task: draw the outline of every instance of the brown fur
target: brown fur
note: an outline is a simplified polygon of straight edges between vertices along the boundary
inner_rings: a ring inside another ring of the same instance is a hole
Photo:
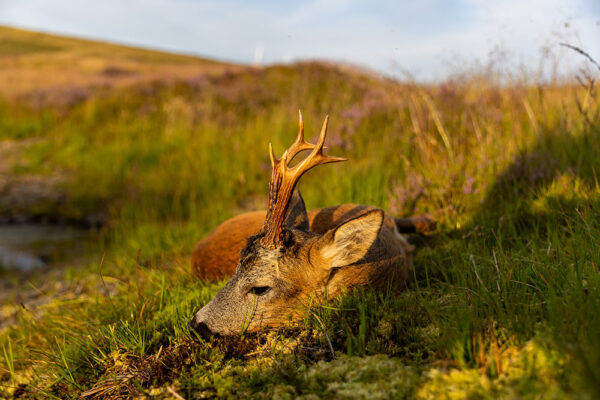
[[[265,211],[257,211],[242,214],[227,220],[222,223],[208,236],[198,242],[194,248],[191,257],[192,272],[196,277],[207,280],[219,280],[232,275],[239,261],[239,252],[245,245],[248,237],[256,233],[261,229],[266,213]]]
[[[238,263],[240,250],[244,248],[248,237],[257,233],[261,230],[266,216],[266,211],[256,211],[242,214],[227,220],[222,223],[208,236],[197,243],[192,253],[191,258],[192,273],[198,278],[206,280],[220,280],[232,275]],[[362,215],[377,208],[370,206],[347,204],[343,204],[338,206],[312,210],[308,212],[310,230],[319,234],[323,234],[342,223]],[[394,218],[386,214],[385,225],[394,232]],[[403,219],[403,224],[409,227],[411,219]],[[387,233],[385,240],[389,240]]]
[[[274,249],[262,247],[263,232],[249,237],[240,255],[240,260],[231,278],[215,297],[198,311],[191,320],[189,326],[197,334],[204,337],[211,335],[238,335],[242,332],[254,332],[265,326],[277,327],[289,321],[299,319],[308,308],[338,294],[344,290],[359,286],[367,286],[377,289],[401,289],[405,286],[408,274],[412,267],[412,254],[414,249],[399,232],[397,221],[382,210],[373,207],[346,205],[313,211],[310,218],[299,195],[286,219],[286,228],[283,232],[281,245]],[[211,240],[216,240],[228,231],[222,227],[232,223],[228,221],[218,228]]]
[[[210,235],[197,244],[192,255],[192,272],[202,279],[218,279],[231,276],[225,286],[193,316],[189,323],[191,332],[202,337],[214,335],[235,335],[256,331],[265,326],[279,326],[290,320],[297,320],[311,305],[320,303],[344,290],[359,286],[368,286],[378,289],[399,289],[405,286],[408,274],[412,267],[413,246],[408,243],[399,230],[419,227],[410,220],[398,220],[376,207],[347,204],[307,212],[303,199],[294,188],[303,173],[317,165],[345,160],[337,157],[325,156],[323,150],[328,119],[326,117],[317,145],[305,143],[302,116],[299,112],[299,132],[296,140],[280,159],[276,159],[270,146],[271,173],[268,212],[247,213],[224,222]],[[293,167],[288,166],[294,156],[304,150],[312,150],[309,155]]]

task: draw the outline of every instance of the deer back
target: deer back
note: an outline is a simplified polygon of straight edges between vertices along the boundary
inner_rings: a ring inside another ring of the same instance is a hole
[[[235,270],[240,258],[240,252],[244,247],[249,237],[260,232],[266,215],[266,211],[255,211],[241,214],[223,222],[208,236],[201,240],[195,245],[191,257],[192,272],[195,277],[205,280],[219,280],[230,277]],[[344,204],[336,206],[316,209],[308,212],[310,230],[316,233],[323,234],[345,222],[376,209],[372,206],[349,204]],[[386,213],[383,228],[381,232],[382,240],[391,245],[398,243],[403,246],[408,245],[403,236],[396,233],[397,220]],[[404,219],[404,230],[410,223],[410,219]]]

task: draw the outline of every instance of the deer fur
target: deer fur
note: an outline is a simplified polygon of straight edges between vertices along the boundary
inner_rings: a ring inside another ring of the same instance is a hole
[[[214,281],[231,277],[239,261],[239,253],[245,247],[247,239],[251,236],[259,233],[266,215],[266,211],[255,211],[241,214],[225,221],[215,228],[212,233],[198,242],[193,249],[191,256],[191,269],[194,276],[203,280]],[[310,230],[317,233],[322,234],[346,221],[356,217],[368,210],[376,208],[370,206],[347,204],[308,211],[308,221]],[[417,231],[424,232],[431,228],[432,222],[428,216],[423,215],[409,218],[394,218],[399,233],[409,233]]]
[[[398,220],[377,207],[348,204],[316,210],[308,214],[302,196],[294,188],[301,176],[316,165],[345,160],[323,154],[327,123],[327,117],[316,145],[304,142],[302,117],[300,113],[298,138],[280,159],[275,159],[271,148],[271,177],[269,187],[269,206],[266,212],[247,213],[224,222],[208,237],[199,242],[192,255],[192,267],[195,274],[207,278],[225,277],[234,269],[231,278],[215,297],[198,311],[189,323],[190,330],[203,337],[214,335],[238,335],[244,332],[254,332],[266,326],[275,327],[302,317],[308,308],[353,287],[368,286],[378,289],[402,289],[412,268],[413,247],[400,232],[399,228],[413,227],[419,225],[408,220]],[[303,150],[311,150],[310,154],[290,168],[291,159]]]

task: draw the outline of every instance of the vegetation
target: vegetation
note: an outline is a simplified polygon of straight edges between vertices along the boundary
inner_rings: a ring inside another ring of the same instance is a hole
[[[18,321],[0,330],[0,396],[65,398],[140,395],[161,397],[350,398],[567,398],[596,398],[600,393],[600,184],[600,106],[593,84],[504,80],[493,72],[467,74],[436,85],[418,85],[383,79],[355,70],[313,62],[256,69],[216,65],[207,73],[162,74],[105,88],[87,86],[86,95],[62,102],[60,94],[39,105],[40,91],[7,90],[0,105],[0,141],[19,145],[20,158],[8,172],[14,181],[47,176],[58,196],[38,196],[18,212],[34,220],[77,223],[96,228],[87,256],[27,275],[3,271],[15,293],[28,285],[43,287],[46,303],[21,307],[15,301],[3,303],[0,315],[11,315]],[[317,133],[325,113],[330,115],[329,153],[349,158],[350,162],[318,169],[304,177],[300,187],[309,209],[349,202],[377,205],[399,216],[428,212],[439,222],[434,232],[410,238],[417,246],[414,274],[407,290],[399,294],[359,290],[307,312],[303,324],[235,339],[192,340],[186,322],[224,284],[192,280],[187,259],[195,242],[229,216],[266,205],[269,141],[280,153],[295,137],[297,108],[302,108],[308,137]],[[51,59],[64,56],[57,45],[42,41],[21,45],[27,36],[0,43],[0,54],[26,64],[27,57]],[[11,217],[16,205],[0,202],[0,214]],[[169,62],[155,54],[155,63],[164,66]],[[60,280],[61,285],[46,285],[48,279]]]

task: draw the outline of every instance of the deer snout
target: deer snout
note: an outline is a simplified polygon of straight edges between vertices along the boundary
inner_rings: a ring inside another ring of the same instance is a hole
[[[207,325],[206,323],[202,322],[197,322],[195,316],[188,324],[188,328],[191,334],[194,338],[197,334],[201,339],[207,339],[213,336],[217,336]]]

